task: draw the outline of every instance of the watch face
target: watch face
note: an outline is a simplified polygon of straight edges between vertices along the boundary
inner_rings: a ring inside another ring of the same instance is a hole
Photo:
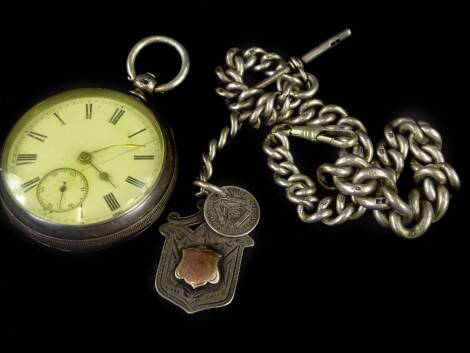
[[[22,209],[38,218],[51,223],[71,225],[93,224],[108,221],[142,204],[146,197],[156,185],[163,168],[165,149],[162,131],[152,112],[132,96],[105,89],[79,89],[56,95],[40,103],[25,114],[9,134],[2,155],[3,182],[12,198]]]

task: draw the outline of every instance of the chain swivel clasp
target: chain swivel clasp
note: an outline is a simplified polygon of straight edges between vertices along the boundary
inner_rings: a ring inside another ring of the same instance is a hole
[[[336,125],[320,126],[322,125],[306,125],[302,126],[293,126],[284,131],[287,135],[302,138],[314,142],[320,142],[328,144],[338,148],[345,149],[353,147],[358,144],[358,137],[355,132],[347,128]]]

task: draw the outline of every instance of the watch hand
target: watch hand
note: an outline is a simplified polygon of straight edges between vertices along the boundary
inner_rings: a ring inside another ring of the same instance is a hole
[[[64,193],[66,189],[66,182],[64,181],[62,186],[60,187],[61,195],[59,202],[59,204],[58,208],[62,207],[61,206],[61,204],[63,199]]]
[[[109,158],[98,162],[101,164],[103,164],[113,160],[131,152],[133,150],[127,150]],[[158,140],[156,139],[144,143],[146,144],[142,145],[138,145],[144,147]],[[90,168],[85,168],[79,171],[83,172],[82,173]],[[91,159],[91,155],[90,154],[86,152],[81,152],[90,155],[90,159]],[[83,162],[84,162],[81,158],[80,156],[79,159],[79,160]]]
[[[112,181],[111,182],[110,177],[108,173],[106,172],[104,172],[99,169],[90,161],[89,163],[99,174],[100,179],[109,182],[115,189],[116,187]]]
[[[116,188],[115,184],[111,181],[109,174],[106,172],[101,171],[92,161],[92,157],[91,153],[87,152],[81,152],[78,157],[79,161],[83,163],[90,164],[99,174],[100,179],[110,183],[114,188]]]
[[[113,144],[115,145],[110,145],[106,147],[90,152],[92,154],[105,150],[116,147],[130,147],[132,148],[143,147],[146,145],[134,144]]]

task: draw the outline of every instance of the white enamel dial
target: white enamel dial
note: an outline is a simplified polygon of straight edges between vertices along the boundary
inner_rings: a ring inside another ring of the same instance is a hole
[[[42,102],[24,116],[10,134],[4,152],[2,166],[6,186],[15,201],[26,211],[39,218],[53,223],[73,225],[98,223],[109,220],[138,205],[154,187],[162,170],[165,148],[160,127],[149,110],[140,108],[141,104],[125,95],[113,91],[92,89],[71,91]]]

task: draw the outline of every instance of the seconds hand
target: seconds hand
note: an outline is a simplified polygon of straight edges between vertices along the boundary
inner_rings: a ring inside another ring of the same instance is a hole
[[[60,209],[64,194],[64,193],[66,190],[66,182],[64,181],[62,186],[60,187],[61,195],[58,208]]]

